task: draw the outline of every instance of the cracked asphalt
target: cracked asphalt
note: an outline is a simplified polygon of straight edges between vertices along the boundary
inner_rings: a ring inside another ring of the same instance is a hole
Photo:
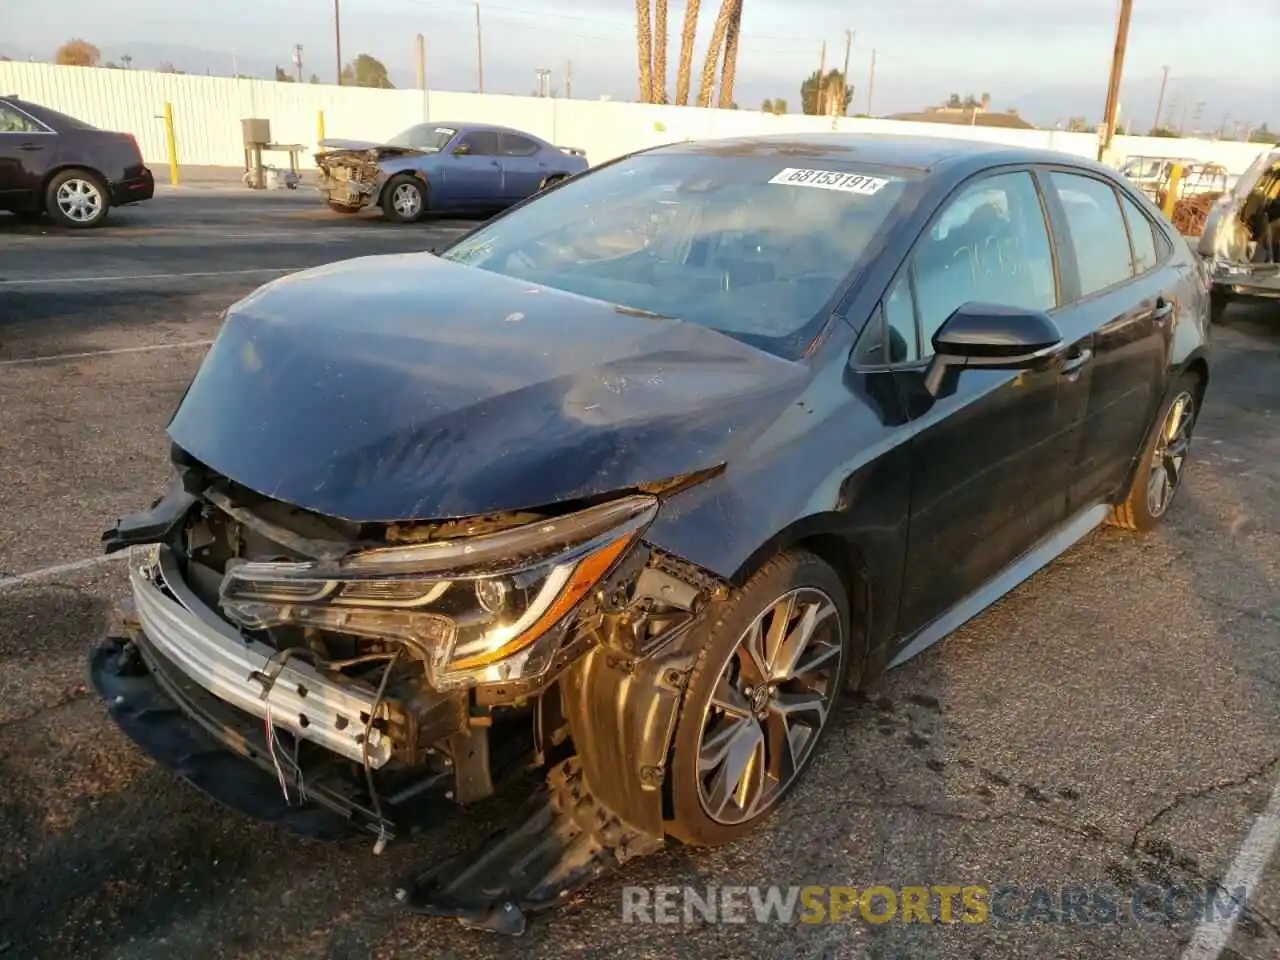
[[[84,659],[125,579],[117,563],[0,588],[0,957],[119,958],[591,957],[842,958],[1167,958],[1180,956],[1195,927],[1190,921],[1073,924],[1049,918],[929,925],[846,920],[835,924],[624,924],[621,886],[691,885],[1017,885],[1022,906],[1034,888],[1115,887],[1123,905],[1136,887],[1200,886],[1222,878],[1280,778],[1280,310],[1233,307],[1215,331],[1215,368],[1185,487],[1164,527],[1145,538],[1105,528],[948,639],[859,697],[848,698],[807,778],[760,832],[726,848],[699,851],[672,844],[535,920],[524,939],[499,939],[403,912],[392,893],[411,870],[472,845],[501,823],[512,803],[501,798],[391,846],[378,858],[364,838],[330,844],[298,840],[228,812],[153,765],[117,732],[84,684]],[[180,192],[114,214],[110,227],[80,235],[0,221],[0,579],[97,555],[99,533],[118,515],[147,505],[166,480],[164,425],[229,303],[278,271],[351,256],[423,249],[471,225],[441,221],[409,227],[329,216],[310,195]],[[1280,958],[1280,855],[1269,862],[1223,958]]]

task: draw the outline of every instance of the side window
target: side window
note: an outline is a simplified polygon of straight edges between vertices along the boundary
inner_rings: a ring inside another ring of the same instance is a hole
[[[527,138],[512,134],[503,133],[501,137],[502,147],[502,156],[530,156],[536,154],[539,149],[538,144]]]
[[[23,115],[3,104],[0,104],[0,133],[27,133],[40,131],[39,127]]]
[[[889,363],[907,363],[919,359],[914,303],[911,296],[908,274],[904,272],[884,300],[883,307],[888,344]]]
[[[1132,251],[1133,275],[1140,275],[1154,268],[1157,262],[1156,243],[1151,222],[1132,200],[1122,195],[1121,204],[1129,229]]]
[[[499,154],[498,136],[496,132],[486,131],[477,131],[466,135],[461,142],[468,145],[471,155],[482,156],[495,156]]]
[[[1054,266],[1043,206],[1031,174],[1022,171],[983,178],[966,188],[944,208],[913,254],[922,351],[929,354],[933,335],[957,308],[970,301],[1046,310],[1054,308],[1057,299]]]
[[[856,347],[856,359],[859,364],[871,365],[911,363],[919,358],[914,305],[910,291],[908,272],[904,271],[874,313],[858,340]]]
[[[1064,208],[1080,277],[1081,296],[1088,296],[1122,281],[1131,275],[1129,242],[1115,193],[1108,183],[1086,176],[1051,171],[1049,179]]]

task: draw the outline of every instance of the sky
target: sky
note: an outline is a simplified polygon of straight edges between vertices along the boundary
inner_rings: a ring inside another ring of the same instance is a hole
[[[1078,115],[1096,124],[1102,117],[1119,0],[897,0],[879,4],[807,0],[745,0],[734,100],[755,109],[764,98],[782,97],[798,110],[800,82],[819,65],[823,40],[828,68],[843,62],[846,30],[854,31],[849,73],[855,92],[851,112],[866,111],[871,52],[876,50],[873,113],[913,111],[958,94],[990,92],[994,108],[1015,108],[1037,125],[1050,126]],[[73,33],[99,46],[108,60],[129,52],[137,69],[169,60],[189,72],[269,74],[275,64],[290,70],[294,44],[303,45],[304,70],[332,83],[335,71],[333,3],[329,0],[224,0],[195,6],[169,0],[0,0],[0,55],[46,58]],[[1192,129],[1248,122],[1280,128],[1280,2],[1273,0],[1135,0],[1121,94],[1121,119],[1152,125],[1164,65],[1170,67],[1164,114]],[[486,92],[530,93],[539,67],[550,69],[555,87],[563,90],[566,67],[571,60],[574,97],[636,98],[635,0],[480,0]],[[340,0],[344,60],[364,51],[385,62],[397,87],[414,85],[414,35],[426,37],[428,87],[473,91],[477,86],[475,4],[469,0]],[[670,89],[673,93],[684,0],[669,0]],[[720,0],[703,0],[694,71],[699,73]]]

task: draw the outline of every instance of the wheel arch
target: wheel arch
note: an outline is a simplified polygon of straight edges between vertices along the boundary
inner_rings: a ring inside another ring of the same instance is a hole
[[[801,518],[777,533],[753,552],[729,580],[736,587],[740,587],[773,557],[789,550],[805,550],[815,555],[833,568],[845,587],[854,641],[861,641],[866,649],[872,645],[870,628],[874,597],[872,569],[865,551],[843,525],[841,515],[834,513],[820,513]]]
[[[53,180],[62,173],[73,170],[80,171],[93,175],[103,186],[106,192],[104,199],[110,204],[112,199],[110,193],[111,189],[109,180],[101,171],[88,164],[68,161],[57,164],[45,174],[41,181],[40,188],[40,202],[43,207],[48,189]]]
[[[402,177],[409,177],[420,181],[424,191],[424,214],[429,207],[431,192],[430,180],[425,172],[417,170],[400,170],[392,173],[385,178],[378,192],[376,199],[371,205],[381,208],[386,198],[386,192],[390,184]]]

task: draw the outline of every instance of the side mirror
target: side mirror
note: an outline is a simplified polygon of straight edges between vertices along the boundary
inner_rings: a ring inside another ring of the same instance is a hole
[[[464,142],[454,147],[451,153],[456,156],[462,156],[469,155],[471,151],[470,145]]]
[[[1062,341],[1061,333],[1048,315],[1038,310],[982,303],[966,303],[957,309],[934,334],[932,340],[934,354],[926,374],[925,388],[933,396],[937,396],[947,367],[982,367],[998,369],[1019,369],[1031,366],[1057,349]]]

